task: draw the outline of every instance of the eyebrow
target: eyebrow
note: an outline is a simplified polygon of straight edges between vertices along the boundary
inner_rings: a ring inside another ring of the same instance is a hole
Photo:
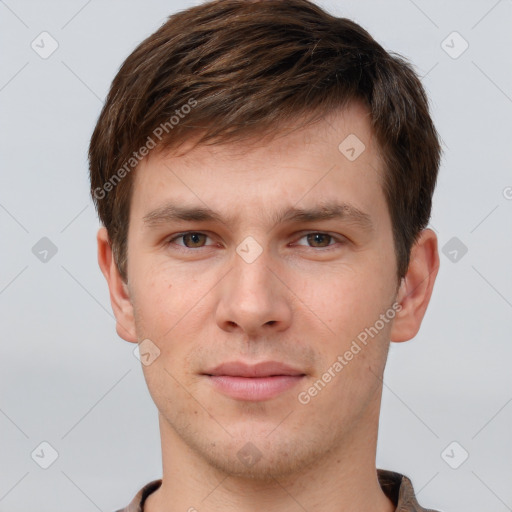
[[[286,207],[270,216],[270,222],[274,224],[287,223],[304,223],[336,219],[345,221],[358,226],[365,231],[372,231],[374,227],[370,215],[364,212],[352,204],[335,202],[323,202],[319,205],[309,208]],[[233,223],[238,215],[232,214],[225,218],[217,212],[207,207],[199,206],[185,206],[170,202],[145,214],[143,220],[144,225],[151,228],[179,221],[193,222],[212,221],[228,225]]]

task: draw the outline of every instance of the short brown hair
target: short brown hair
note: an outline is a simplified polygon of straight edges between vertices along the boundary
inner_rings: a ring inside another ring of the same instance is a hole
[[[216,0],[174,14],[128,56],[115,77],[91,138],[89,150],[91,193],[101,221],[107,229],[117,265],[123,280],[127,280],[127,238],[133,180],[131,171],[149,148],[171,149],[199,134],[196,144],[214,144],[237,141],[258,135],[276,133],[285,123],[304,118],[311,123],[357,99],[362,100],[368,108],[373,131],[377,139],[385,167],[383,189],[392,222],[399,281],[408,269],[411,249],[419,234],[428,225],[441,154],[438,136],[430,116],[427,96],[411,65],[401,56],[387,52],[360,26],[349,19],[332,16],[308,0]]]

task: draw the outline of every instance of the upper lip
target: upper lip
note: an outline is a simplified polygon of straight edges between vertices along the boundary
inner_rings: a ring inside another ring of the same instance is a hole
[[[301,371],[283,363],[276,361],[266,361],[251,365],[240,361],[233,361],[223,363],[212,369],[205,372],[206,375],[216,375],[248,377],[262,377],[284,375],[297,376],[306,374]]]

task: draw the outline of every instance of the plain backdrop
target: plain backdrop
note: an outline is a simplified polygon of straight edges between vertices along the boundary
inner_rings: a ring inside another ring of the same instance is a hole
[[[99,225],[88,191],[87,144],[116,70],[136,45],[159,27],[171,13],[197,3],[180,0],[125,1],[0,1],[0,149],[1,161],[0,194],[1,257],[0,284],[1,345],[0,372],[0,512],[77,512],[112,511],[128,504],[140,486],[162,476],[157,411],[148,392],[134,346],[117,337],[107,287],[97,264],[95,235]],[[385,48],[411,59],[430,97],[434,121],[443,140],[443,156],[431,223],[439,238],[441,266],[431,303],[418,336],[412,341],[391,346],[385,377],[376,466],[408,474],[423,506],[446,511],[512,511],[512,340],[512,154],[512,0],[318,1],[335,14],[353,19],[367,29]],[[57,44],[58,48],[45,59],[40,55]]]

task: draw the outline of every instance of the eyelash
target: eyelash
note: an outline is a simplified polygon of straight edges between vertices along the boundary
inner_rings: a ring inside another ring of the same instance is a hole
[[[322,235],[330,237],[334,241],[340,244],[346,243],[346,240],[335,236],[325,232],[315,231],[310,231],[305,233],[298,239],[300,240],[309,235],[316,234]],[[187,235],[194,234],[204,235],[208,237],[208,234],[202,232],[196,231],[189,231],[178,234],[167,240],[166,245],[170,245],[176,240],[182,238]],[[204,248],[209,246],[205,246],[196,248],[188,248],[184,246],[177,244],[173,244],[178,248],[177,250],[185,252],[196,251]],[[306,247],[310,249],[315,249],[322,252],[327,252],[336,248],[336,244],[332,244],[325,247]]]

